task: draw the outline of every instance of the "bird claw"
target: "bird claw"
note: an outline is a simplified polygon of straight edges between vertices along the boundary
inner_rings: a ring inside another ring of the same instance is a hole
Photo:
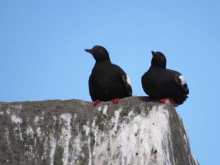
[[[119,100],[119,98],[114,98],[116,99],[112,99],[112,101],[114,104],[118,104]]]
[[[175,103],[174,99],[170,97],[166,97],[168,98],[164,98],[160,100],[161,103],[165,103],[167,99],[169,99],[173,105],[175,107],[179,106],[177,105],[179,104]]]
[[[164,98],[160,100],[160,103],[165,103],[168,98]]]
[[[95,100],[93,103],[94,107],[95,106],[102,101],[98,100]]]

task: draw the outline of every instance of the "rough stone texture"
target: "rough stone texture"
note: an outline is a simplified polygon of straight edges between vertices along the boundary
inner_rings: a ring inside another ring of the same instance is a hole
[[[110,102],[103,102],[94,107],[91,102],[76,100],[71,100],[63,101],[57,100],[33,102],[24,102],[0,103],[0,164],[3,165],[92,165],[186,165],[197,165],[199,164],[194,157],[191,152],[185,127],[181,119],[172,105],[169,101],[162,105],[156,100],[152,102],[148,102],[146,97],[131,97],[120,100],[118,105],[114,105]]]

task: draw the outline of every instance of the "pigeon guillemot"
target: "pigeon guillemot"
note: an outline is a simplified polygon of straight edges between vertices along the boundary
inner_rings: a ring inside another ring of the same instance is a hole
[[[176,71],[168,69],[166,69],[166,58],[163,53],[159,52],[156,52],[152,51],[152,55],[153,55],[151,63],[151,67],[149,69],[142,77],[142,86],[145,93],[149,95],[150,99],[151,98],[161,99],[162,104],[163,103],[169,98],[175,107],[182,103],[188,98],[189,90],[185,79],[183,75]]]
[[[108,51],[103,47],[101,46],[95,46],[91,49],[85,49],[85,51],[91,53],[96,61],[95,65],[89,78],[89,91],[92,101],[94,101],[94,105],[98,104],[101,101],[108,101],[112,100],[116,105],[118,103],[119,99],[127,97],[132,96],[132,93],[131,82],[129,78],[125,72],[118,66],[114,64],[112,64],[109,55]]]

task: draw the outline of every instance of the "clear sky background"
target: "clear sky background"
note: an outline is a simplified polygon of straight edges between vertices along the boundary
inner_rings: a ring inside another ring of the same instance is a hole
[[[108,50],[112,62],[122,67],[129,76],[132,82],[134,96],[145,96],[141,83],[141,77],[149,68],[152,56],[151,51],[161,51],[167,56],[167,68],[179,71],[185,76],[190,90],[189,97],[185,103],[176,109],[186,125],[193,153],[201,165],[220,165],[220,102],[219,98],[220,88],[220,0],[180,1],[173,0],[167,1],[162,0],[118,1],[114,0],[108,1],[95,0],[91,1],[75,0],[58,1],[54,0],[39,0],[35,1],[27,0],[0,0],[0,101],[6,102],[23,101],[31,101],[59,99],[63,100],[76,99],[91,101],[88,88],[88,79],[95,62],[92,56],[83,49],[91,48],[95,45],[102,45]]]

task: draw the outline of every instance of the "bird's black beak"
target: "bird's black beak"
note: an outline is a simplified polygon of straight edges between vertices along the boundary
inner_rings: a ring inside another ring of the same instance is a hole
[[[85,49],[85,51],[91,53],[92,55],[92,49]]]
[[[153,56],[157,54],[153,51],[151,51],[151,52]]]

